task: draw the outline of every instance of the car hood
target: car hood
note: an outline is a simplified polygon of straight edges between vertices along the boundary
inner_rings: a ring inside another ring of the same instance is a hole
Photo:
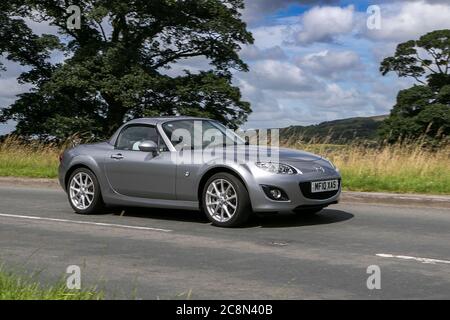
[[[270,155],[276,156],[278,154],[279,161],[290,162],[310,162],[317,161],[323,159],[322,157],[305,151],[285,148],[271,147],[260,147],[252,145],[246,146],[237,146],[237,152],[252,155],[259,155],[263,156]]]
[[[333,165],[327,160],[320,156],[304,151],[285,148],[271,147],[260,147],[252,145],[248,146],[242,145],[237,146],[232,146],[227,148],[227,152],[233,152],[232,150],[237,153],[244,154],[249,157],[250,161],[264,161],[281,162],[292,166],[300,170],[304,174],[316,174],[317,170],[322,170],[324,174],[329,176],[336,175],[336,171]]]
[[[279,152],[279,156],[280,160],[284,161],[284,160],[288,161],[297,162],[304,162],[317,161],[322,159],[322,157],[305,151],[300,150],[296,150],[284,148],[277,148]]]

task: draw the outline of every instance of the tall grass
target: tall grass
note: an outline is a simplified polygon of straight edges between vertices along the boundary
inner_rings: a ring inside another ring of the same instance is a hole
[[[295,143],[290,142],[287,146],[312,152],[328,158],[340,169],[343,179],[343,186],[345,190],[362,191],[380,191],[406,193],[419,193],[450,194],[450,145],[444,145],[435,151],[423,147],[421,143],[398,143],[393,145],[371,146],[354,144],[350,145],[341,145],[306,143],[299,142]]]
[[[296,140],[290,139],[282,143],[283,146],[309,151],[326,157],[333,161],[342,173],[344,189],[358,191],[379,191],[407,193],[417,193],[450,194],[450,145],[446,144],[437,149],[424,148],[422,141],[397,143],[393,145],[368,145],[360,144],[338,145],[330,144],[326,142]],[[36,142],[25,142],[17,138],[10,137],[0,143],[0,176],[55,178],[57,174],[58,159],[59,155],[69,143],[63,145],[47,144]]]
[[[93,290],[70,290],[62,283],[55,286],[43,286],[33,280],[29,277],[19,277],[10,273],[0,269],[0,300],[99,300],[103,298],[103,294]]]
[[[59,163],[59,155],[65,147],[54,144],[47,144],[36,141],[24,141],[15,137],[9,137],[0,143],[0,176],[32,177],[35,178],[54,178],[57,174],[57,167]]]

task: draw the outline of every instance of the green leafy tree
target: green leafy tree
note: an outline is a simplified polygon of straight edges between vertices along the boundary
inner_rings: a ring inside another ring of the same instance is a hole
[[[380,129],[380,133],[382,137],[392,142],[402,138],[414,138],[425,136],[432,141],[437,141],[450,136],[450,30],[438,30],[426,34],[416,41],[412,40],[399,44],[394,56],[384,59],[379,70],[384,75],[390,72],[396,72],[399,77],[412,77],[419,83],[411,88],[399,92],[396,104]]]
[[[247,65],[238,56],[241,45],[254,42],[252,36],[241,19],[240,11],[244,7],[242,0],[100,0],[13,0],[1,5],[0,22],[0,53],[6,54],[7,59],[20,63],[30,69],[20,75],[19,81],[33,85],[31,91],[20,95],[14,103],[0,112],[0,121],[17,120],[16,133],[24,135],[54,136],[61,139],[75,133],[84,133],[90,136],[107,137],[125,121],[136,117],[180,114],[210,117],[232,127],[236,127],[244,122],[251,111],[249,103],[242,100],[240,89],[232,85],[232,71],[248,71]],[[181,71],[171,72],[182,60],[201,57],[209,62],[209,67],[198,72]],[[25,20],[48,23],[58,29],[58,35],[37,35],[26,25]],[[70,5],[79,5],[82,15],[80,29],[71,29],[67,23],[70,13],[65,12]],[[60,52],[66,58],[56,64],[53,58]]]

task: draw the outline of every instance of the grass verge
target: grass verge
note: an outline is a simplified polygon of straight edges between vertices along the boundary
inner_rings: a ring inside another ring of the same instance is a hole
[[[342,146],[305,144],[294,146],[300,149],[316,153],[328,158],[340,169],[343,179],[343,186],[345,190],[352,191],[383,192],[437,194],[450,194],[450,146],[434,151],[427,150],[415,145],[402,145],[402,144],[372,147],[354,145]]]
[[[55,178],[57,175],[57,168],[59,164],[59,155],[62,151],[62,147],[50,144],[46,144],[35,142],[27,143],[15,138],[8,138],[0,144],[0,176],[19,177],[46,178]]]
[[[439,194],[450,194],[450,145],[434,151],[422,148],[420,144],[400,144],[383,146],[345,145],[340,145],[294,142],[290,142],[284,146],[309,151],[327,157],[335,163],[341,171],[343,178],[343,186],[345,190],[358,191]],[[28,177],[39,178],[57,178],[58,156],[62,152],[63,147],[35,142],[31,143],[25,143],[13,138],[9,138],[0,144],[0,176]]]
[[[30,279],[19,277],[3,270],[0,270],[0,300],[99,300],[103,298],[102,294],[93,290],[68,290],[64,284],[59,284],[55,286],[43,286]]]

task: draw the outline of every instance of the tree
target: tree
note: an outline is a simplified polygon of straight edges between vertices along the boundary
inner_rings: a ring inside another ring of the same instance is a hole
[[[80,29],[71,29],[67,23],[69,2],[64,0],[14,0],[1,5],[3,9],[0,14],[0,53],[7,53],[7,58],[29,67],[29,71],[22,73],[19,78],[20,82],[34,85],[31,91],[20,95],[14,103],[0,112],[0,121],[17,120],[16,134],[25,135],[53,136],[62,139],[74,133],[85,133],[91,136],[106,137],[125,121],[136,117],[180,114],[210,117],[234,128],[245,121],[251,111],[249,103],[242,100],[240,90],[232,85],[232,70],[247,71],[249,67],[239,58],[240,45],[252,43],[253,39],[241,17],[240,11],[243,7],[243,0],[132,0],[125,2],[118,0],[79,0],[69,3],[79,6],[82,13]],[[209,62],[209,69],[193,73],[186,71],[170,72],[173,67],[183,60],[197,57],[202,57]],[[25,24],[25,19],[37,22],[46,22],[58,29],[58,35],[37,35]],[[59,53],[65,54],[65,59],[57,64],[53,58]]]
[[[419,83],[411,88],[399,92],[396,104],[380,129],[380,135],[392,142],[396,141],[400,138],[416,138],[424,135],[434,141],[450,136],[450,34],[450,30],[439,30],[428,33],[416,41],[411,40],[398,45],[394,56],[384,59],[379,69],[384,76],[390,72],[396,72],[399,77],[412,77]]]

